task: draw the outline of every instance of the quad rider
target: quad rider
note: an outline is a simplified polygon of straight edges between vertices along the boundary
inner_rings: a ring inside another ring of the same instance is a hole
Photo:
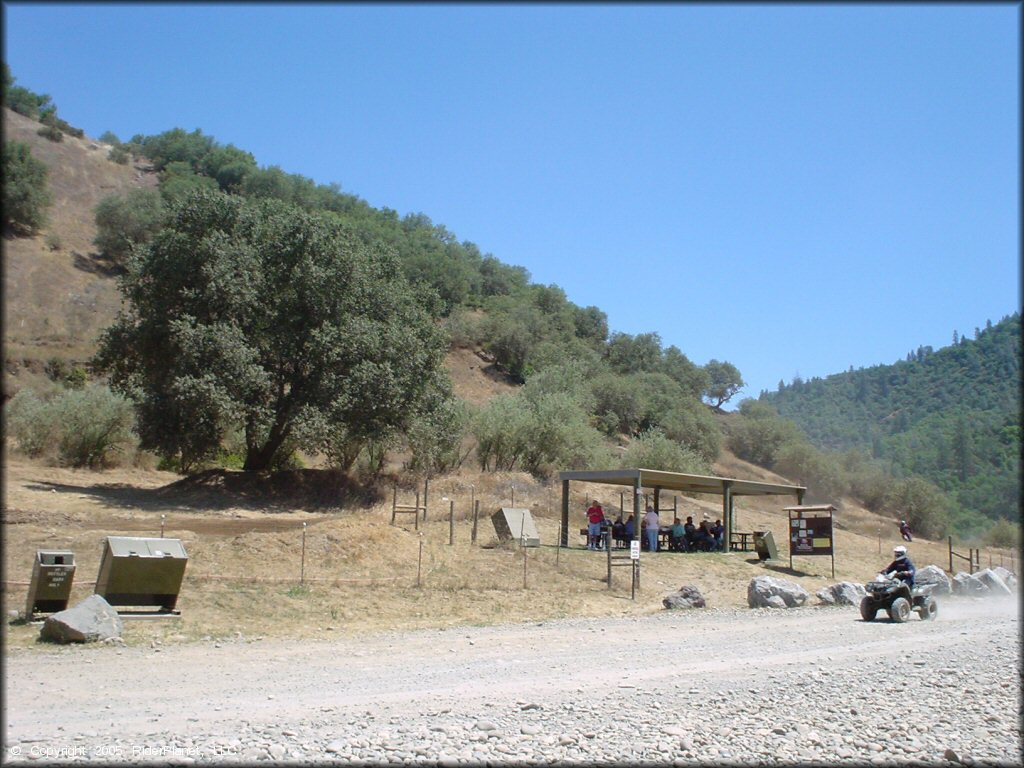
[[[899,524],[899,528],[901,535],[904,540],[908,542],[912,541],[912,537],[911,530],[909,524],[905,520],[901,520]]]
[[[899,579],[907,583],[909,587],[913,588],[916,569],[909,557],[905,546],[900,545],[894,548],[893,552],[894,556],[893,562],[882,571],[882,574]]]

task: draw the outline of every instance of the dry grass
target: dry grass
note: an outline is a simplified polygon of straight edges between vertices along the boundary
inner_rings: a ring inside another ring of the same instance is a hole
[[[829,558],[805,558],[762,564],[752,553],[643,555],[640,591],[631,600],[627,568],[615,568],[613,588],[606,585],[607,556],[585,550],[579,535],[586,500],[595,494],[610,507],[618,506],[618,489],[584,484],[572,484],[570,550],[553,547],[559,528],[560,492],[523,474],[462,472],[430,483],[428,520],[415,529],[410,515],[390,526],[391,495],[369,506],[318,512],[255,504],[240,495],[237,506],[226,505],[222,496],[206,507],[195,489],[176,495],[169,490],[180,477],[130,468],[99,473],[47,467],[9,456],[5,469],[4,569],[6,610],[23,610],[35,550],[68,548],[76,553],[77,571],[72,603],[90,595],[106,535],[158,536],[164,514],[167,536],[181,539],[190,557],[179,601],[180,618],[126,623],[127,642],[174,642],[234,636],[324,637],[411,628],[536,621],[568,616],[639,616],[663,610],[660,599],[686,583],[699,586],[711,606],[745,606],[747,584],[754,575],[770,573],[797,581],[812,592],[833,581]],[[899,534],[894,523],[847,504],[837,516],[836,580],[867,581],[886,563]],[[489,514],[513,502],[531,509],[543,546],[523,550],[498,542]],[[771,529],[784,548],[787,499],[739,500],[736,513],[738,529]],[[910,550],[919,565],[948,563],[946,542],[915,541]],[[719,497],[677,499],[682,514],[719,516]],[[9,624],[6,643],[32,647],[39,632],[36,626]],[[480,500],[477,544],[470,543],[473,500]],[[451,500],[454,504],[455,544],[449,546]],[[412,491],[400,490],[398,503],[412,503]],[[743,469],[729,458],[718,471]],[[758,472],[750,468],[732,474],[751,478]]]

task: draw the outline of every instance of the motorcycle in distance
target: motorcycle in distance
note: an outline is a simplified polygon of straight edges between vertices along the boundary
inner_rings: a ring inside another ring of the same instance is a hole
[[[900,623],[906,621],[912,611],[917,612],[922,620],[934,620],[937,615],[937,603],[927,589],[918,587],[912,588],[902,580],[889,578],[883,574],[879,574],[874,581],[865,584],[866,595],[862,600],[860,606],[861,615],[864,621],[874,621],[879,610],[884,608],[893,622]]]

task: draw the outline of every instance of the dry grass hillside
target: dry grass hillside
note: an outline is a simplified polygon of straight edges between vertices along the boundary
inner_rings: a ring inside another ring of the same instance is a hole
[[[106,158],[110,147],[87,137],[79,138],[65,135],[62,142],[53,142],[36,134],[40,124],[3,107],[4,140],[28,143],[34,156],[49,167],[48,181],[53,200],[47,225],[34,237],[5,237],[3,242],[4,300],[5,392],[9,394],[18,382],[32,380],[32,374],[38,375],[44,362],[54,357],[81,363],[93,353],[98,332],[112,321],[119,306],[119,297],[111,266],[96,254],[92,242],[96,234],[93,210],[102,197],[141,186],[156,186],[156,177],[141,165],[119,165]]]

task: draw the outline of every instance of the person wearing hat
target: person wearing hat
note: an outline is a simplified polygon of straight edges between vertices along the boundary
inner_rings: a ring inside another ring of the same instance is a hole
[[[883,575],[894,577],[904,581],[911,587],[913,587],[916,569],[909,557],[905,546],[900,545],[894,548],[894,561],[882,571]]]

